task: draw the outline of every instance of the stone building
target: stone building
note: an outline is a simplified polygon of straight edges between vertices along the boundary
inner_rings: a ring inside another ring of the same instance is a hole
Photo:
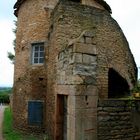
[[[102,103],[101,101],[118,97],[122,97],[130,94],[130,91],[134,86],[137,79],[137,68],[132,54],[127,41],[121,29],[116,21],[111,16],[111,9],[105,1],[101,0],[20,0],[17,1],[14,7],[16,15],[18,19],[17,24],[16,58],[15,63],[14,86],[13,107],[14,127],[25,131],[46,132],[51,140],[93,140],[102,139],[102,131],[107,128],[100,127],[101,116],[101,112],[104,112],[103,107],[107,103]],[[133,134],[129,137],[136,137],[136,132],[129,119]],[[118,138],[123,138],[125,137],[124,133],[117,132]],[[108,134],[106,139],[110,139],[114,136]],[[127,105],[123,102],[121,105]],[[126,107],[124,111],[128,112]],[[130,132],[126,129],[126,133]]]

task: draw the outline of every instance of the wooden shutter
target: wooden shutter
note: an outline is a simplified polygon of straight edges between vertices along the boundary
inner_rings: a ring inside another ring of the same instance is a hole
[[[29,125],[32,125],[39,126],[43,124],[43,102],[41,101],[29,101],[28,104],[28,121]]]

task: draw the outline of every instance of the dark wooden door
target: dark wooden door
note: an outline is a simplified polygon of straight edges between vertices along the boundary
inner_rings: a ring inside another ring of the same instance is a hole
[[[67,96],[64,96],[63,110],[63,125],[62,123],[63,127],[63,140],[67,140]]]
[[[55,140],[67,140],[67,96],[63,95],[58,95],[57,98],[57,103],[56,118],[56,136]]]

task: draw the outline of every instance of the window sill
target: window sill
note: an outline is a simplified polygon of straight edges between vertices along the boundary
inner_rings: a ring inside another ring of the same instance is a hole
[[[43,64],[31,64],[31,67],[40,67],[44,66],[44,62]]]

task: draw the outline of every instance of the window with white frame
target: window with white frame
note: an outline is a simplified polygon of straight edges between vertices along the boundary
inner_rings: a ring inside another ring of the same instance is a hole
[[[32,46],[32,64],[43,64],[44,62],[44,58],[45,52],[44,43],[33,43]]]

